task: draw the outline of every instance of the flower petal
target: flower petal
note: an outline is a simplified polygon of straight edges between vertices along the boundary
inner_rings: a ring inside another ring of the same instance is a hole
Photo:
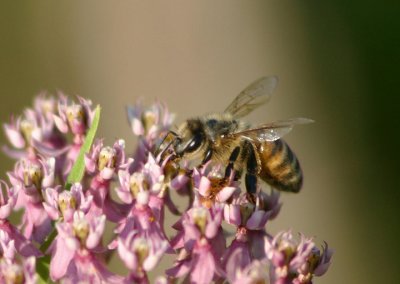
[[[74,251],[68,249],[63,239],[59,237],[57,237],[56,242],[52,256],[52,258],[50,264],[50,274],[52,281],[56,281],[64,276],[68,268],[69,264],[73,258],[75,253]]]
[[[228,187],[224,187],[217,195],[217,198],[219,202],[224,202],[229,199],[232,195],[237,189],[238,188],[234,187],[226,186]]]
[[[9,126],[10,125],[5,124],[4,127],[5,133],[8,138],[10,142],[15,148],[20,149],[24,148],[26,144],[24,139],[20,132]]]
[[[68,132],[68,127],[67,123],[62,120],[59,116],[55,115],[53,115],[53,117],[56,127],[61,131],[59,132],[66,133]]]
[[[246,227],[251,230],[257,230],[262,229],[265,225],[268,218],[268,213],[262,210],[258,210],[254,212],[253,213],[249,219],[246,224]]]
[[[211,182],[210,181],[207,177],[203,176],[202,176],[200,180],[199,187],[198,186],[199,193],[203,196],[207,196],[211,193],[209,191]]]

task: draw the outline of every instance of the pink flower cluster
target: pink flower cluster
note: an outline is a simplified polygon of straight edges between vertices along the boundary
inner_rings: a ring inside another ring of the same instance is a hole
[[[73,101],[62,94],[55,98],[41,95],[35,100],[33,108],[26,109],[21,116],[12,118],[10,123],[3,126],[10,145],[2,149],[16,161],[14,169],[7,174],[9,182],[0,182],[0,283],[36,283],[41,276],[37,263],[50,255],[48,278],[63,283],[150,283],[149,276],[166,253],[175,255],[175,261],[163,276],[156,278],[155,283],[171,283],[178,280],[194,283],[224,282],[235,283],[312,283],[313,277],[323,275],[329,267],[332,252],[325,244],[320,251],[312,239],[286,231],[273,236],[266,232],[266,224],[277,216],[281,208],[278,191],[271,190],[269,194],[262,191],[251,201],[237,180],[222,178],[220,167],[207,165],[199,169],[190,169],[184,161],[178,164],[170,158],[162,159],[154,155],[158,143],[171,126],[174,117],[161,102],[145,109],[141,104],[128,108],[128,118],[133,132],[138,138],[138,145],[133,155],[126,155],[124,140],[118,140],[110,147],[100,139],[96,140],[84,157],[84,174],[81,181],[69,185],[67,180],[93,122],[94,112],[91,102],[82,98]],[[125,275],[118,275],[109,270],[108,263],[113,253],[121,259],[129,272]],[[187,196],[188,206],[183,211],[174,201],[173,195]],[[9,217],[12,211],[23,209],[21,221],[17,225],[10,222]],[[103,238],[107,227],[106,222],[115,226],[112,239],[107,244]],[[168,224],[164,214],[166,209],[176,216],[175,224]],[[170,225],[177,233],[168,237],[164,228]]]

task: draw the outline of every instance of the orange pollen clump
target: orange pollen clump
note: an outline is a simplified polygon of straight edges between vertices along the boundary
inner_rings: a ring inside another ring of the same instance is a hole
[[[226,178],[211,177],[209,178],[210,182],[210,187],[208,191],[209,195],[200,197],[200,201],[204,207],[205,206],[207,208],[211,208],[215,201],[215,199],[218,193],[226,186],[227,186],[228,182]]]

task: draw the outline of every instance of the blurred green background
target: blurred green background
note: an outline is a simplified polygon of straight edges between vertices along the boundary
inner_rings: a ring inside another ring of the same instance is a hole
[[[236,1],[89,1],[3,1],[0,5],[0,121],[8,122],[11,114],[18,114],[32,103],[32,99],[40,90],[62,90],[68,94],[85,96],[104,106],[100,134],[111,144],[115,138],[125,138],[131,150],[135,142],[125,118],[124,107],[142,96],[149,104],[156,98],[166,102],[172,111],[178,114],[178,122],[190,116],[224,109],[233,97],[250,82],[262,75],[275,74],[280,77],[280,85],[271,103],[265,108],[249,116],[249,121],[256,123],[298,116],[311,117],[316,124],[297,128],[286,138],[302,163],[305,174],[304,190],[298,195],[283,194],[284,205],[278,218],[269,224],[271,232],[289,228],[316,237],[317,242],[327,241],[335,251],[332,267],[317,283],[400,283],[400,275],[396,270],[399,264],[399,213],[400,189],[397,175],[399,155],[398,109],[400,105],[398,82],[400,20],[398,7],[367,1]],[[0,172],[4,179],[6,171],[12,169],[12,162],[2,154]],[[6,143],[2,134],[0,144]]]

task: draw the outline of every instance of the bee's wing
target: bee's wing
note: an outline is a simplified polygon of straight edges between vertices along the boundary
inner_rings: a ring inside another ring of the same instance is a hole
[[[312,123],[313,120],[305,118],[295,118],[293,119],[283,120],[261,125],[257,127],[230,134],[230,136],[235,138],[240,137],[253,141],[258,141],[262,142],[269,141],[274,141],[279,139],[291,131],[294,126],[300,124],[305,124]]]
[[[239,118],[244,116],[248,114],[256,108],[264,104],[270,100],[273,91],[276,87],[279,79],[275,76],[271,76],[267,77],[262,77],[252,83],[241,92],[231,103],[223,112],[232,114],[235,118]]]

